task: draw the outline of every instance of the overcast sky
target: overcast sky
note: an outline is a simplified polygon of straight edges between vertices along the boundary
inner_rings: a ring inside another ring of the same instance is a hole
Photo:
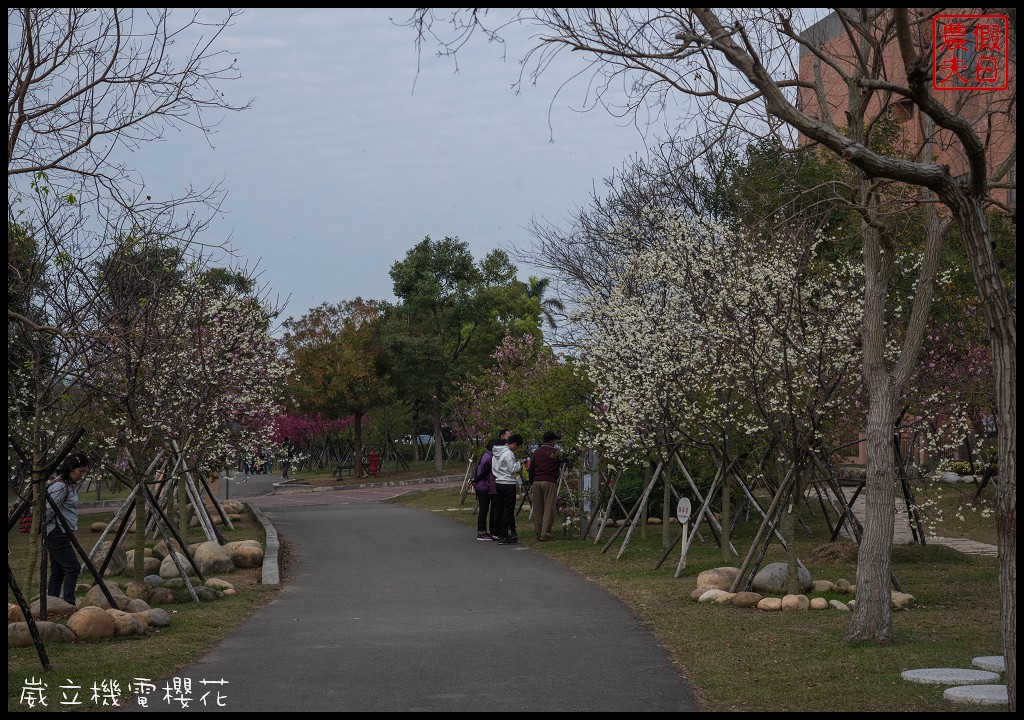
[[[298,316],[320,303],[355,298],[394,299],[388,268],[424,237],[453,236],[467,242],[476,260],[496,247],[508,250],[529,245],[528,223],[534,218],[562,224],[574,208],[586,203],[592,189],[633,154],[645,150],[640,131],[600,109],[580,114],[585,87],[577,82],[556,99],[556,90],[577,68],[569,57],[517,96],[512,90],[526,42],[503,49],[477,38],[460,52],[459,67],[427,50],[418,59],[412,30],[391,23],[408,19],[410,10],[362,9],[248,9],[222,39],[225,48],[235,52],[243,78],[222,88],[232,103],[255,99],[250,110],[226,116],[210,145],[195,131],[170,132],[167,142],[147,145],[130,160],[154,194],[179,193],[184,186],[224,181],[226,216],[212,224],[213,240],[230,234],[238,254],[250,267],[258,263],[273,298],[288,299],[285,316]],[[539,271],[520,264],[521,280]]]

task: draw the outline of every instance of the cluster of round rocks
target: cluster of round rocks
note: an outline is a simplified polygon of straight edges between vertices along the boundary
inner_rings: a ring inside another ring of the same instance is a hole
[[[47,597],[47,621],[35,621],[43,642],[62,641],[68,642],[97,640],[117,636],[142,635],[170,624],[171,618],[167,611],[157,606],[177,603],[180,597],[192,598],[181,593],[185,585],[165,543],[161,541],[152,549],[146,548],[145,566],[147,574],[143,581],[131,581],[123,587],[112,580],[103,580],[117,607],[111,606],[99,585],[80,584],[77,589],[85,593],[72,605],[57,597]],[[245,540],[220,545],[214,542],[196,543],[188,548],[206,580],[204,585],[192,586],[200,601],[211,601],[238,594],[231,582],[211,575],[233,571],[239,568],[253,568],[262,566],[264,549],[258,540]],[[27,647],[34,643],[19,604],[9,603],[8,622],[8,646]],[[134,551],[125,552],[118,548],[110,560],[119,575],[132,566]],[[195,570],[182,553],[177,552],[178,562],[194,577]],[[39,601],[35,600],[29,608],[34,618],[39,618]],[[104,558],[108,543],[103,543],[93,554]]]
[[[981,476],[966,475],[959,475],[958,473],[946,471],[934,477],[937,481],[949,484],[971,484],[979,482],[981,480]]]
[[[739,574],[739,567],[722,567],[704,571],[697,576],[697,587],[691,594],[691,599],[702,604],[729,605],[766,611],[797,611],[831,609],[850,612],[855,604],[855,585],[844,579],[834,581],[813,580],[806,568],[798,567],[798,590],[802,593],[835,593],[852,596],[848,602],[820,597],[809,598],[804,594],[788,594],[788,565],[784,563],[773,563],[763,567],[754,577],[751,584],[752,590],[736,593],[729,591]],[[892,606],[894,610],[903,610],[910,606],[914,599],[910,594],[892,591]]]
[[[261,566],[264,558],[262,545],[257,540],[241,540],[222,545],[209,541],[187,545],[188,549],[203,575],[232,571],[239,568],[253,568]],[[179,578],[179,572],[166,543],[162,539],[152,548],[145,548],[143,562],[145,575],[158,577],[167,580]],[[126,551],[119,547],[114,549],[104,575],[108,577],[123,575],[134,567],[135,549]],[[89,555],[95,564],[100,564],[110,551],[111,541],[104,541]],[[192,575],[196,572],[176,545],[178,563]]]

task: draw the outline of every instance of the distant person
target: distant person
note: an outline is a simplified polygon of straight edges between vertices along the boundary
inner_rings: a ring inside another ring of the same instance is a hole
[[[496,438],[488,441],[484,453],[478,461],[474,477],[474,489],[478,502],[477,540],[484,541],[497,540],[498,498],[495,477],[492,471],[493,448],[500,441]],[[488,532],[488,521],[490,532]]]
[[[290,466],[291,466],[293,454],[293,448],[290,439],[286,438],[284,443],[285,455],[282,461],[282,472],[283,470],[282,479],[288,479]]]
[[[552,539],[551,530],[555,516],[558,482],[562,466],[564,462],[562,454],[556,444],[561,437],[552,431],[546,431],[543,436],[542,444],[533,452],[528,472],[531,483],[533,510],[533,518],[537,541],[547,541]]]
[[[493,448],[492,470],[494,474],[500,511],[498,522],[499,544],[514,544],[518,542],[515,520],[515,505],[517,490],[522,482],[520,475],[521,468],[529,465],[529,459],[521,462],[516,459],[515,453],[522,444],[522,435],[512,434],[504,444],[496,444]]]
[[[76,600],[75,592],[80,566],[71,540],[64,527],[73,532],[78,530],[78,497],[76,488],[87,473],[91,461],[84,452],[75,452],[65,458],[59,475],[48,484],[47,493],[64,522],[60,522],[54,512],[53,507],[47,502],[46,543],[50,558],[50,574],[47,591],[48,596],[59,597],[73,606]]]

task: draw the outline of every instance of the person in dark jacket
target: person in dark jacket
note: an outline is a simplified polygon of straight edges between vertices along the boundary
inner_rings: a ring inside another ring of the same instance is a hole
[[[485,452],[478,462],[474,478],[474,488],[478,501],[478,517],[477,540],[484,541],[496,540],[496,524],[498,511],[497,490],[491,464],[493,456],[492,452],[494,445],[500,442],[497,438],[488,441]],[[488,532],[488,519],[490,523],[490,532]]]
[[[533,518],[537,541],[552,540],[551,530],[555,515],[558,482],[562,464],[564,462],[562,454],[556,444],[561,437],[552,431],[546,431],[542,443],[533,453],[529,467],[533,507]]]

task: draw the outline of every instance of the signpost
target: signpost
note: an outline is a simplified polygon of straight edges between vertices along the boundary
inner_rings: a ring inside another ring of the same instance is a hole
[[[682,536],[681,555],[674,577],[678,578],[682,570],[685,566],[685,561],[688,544],[687,539],[688,525],[688,521],[691,511],[691,503],[688,498],[682,497],[678,500],[677,509],[677,518],[682,530]]]

